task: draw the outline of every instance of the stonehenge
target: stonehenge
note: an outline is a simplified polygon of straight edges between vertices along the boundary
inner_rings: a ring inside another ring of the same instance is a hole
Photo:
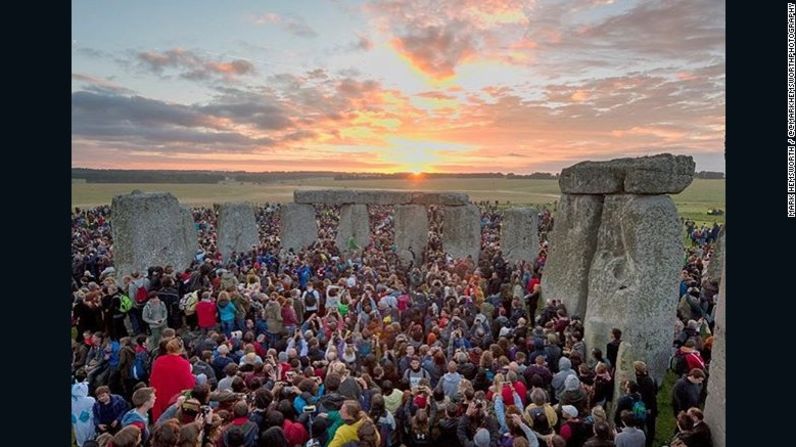
[[[129,194],[113,197],[111,208],[113,217],[112,234],[114,245],[114,261],[118,278],[135,271],[144,272],[153,265],[172,265],[175,270],[181,271],[190,265],[198,248],[197,235],[190,211],[182,207],[174,196],[168,193],[144,193],[136,190]]]
[[[714,341],[711,353],[710,374],[707,386],[707,398],[705,404],[705,421],[710,428],[715,446],[726,446],[726,316],[726,286],[724,278],[725,263],[722,263],[721,282],[715,312]]]
[[[411,261],[418,265],[422,260],[423,249],[428,244],[428,233],[429,225],[427,211],[425,207],[421,205],[397,205],[394,212],[395,226],[395,243],[399,257],[403,263],[407,264]]]
[[[538,213],[536,209],[532,208],[512,208],[505,211],[501,227],[500,244],[501,250],[505,259],[510,262],[515,262],[524,261],[527,263],[532,264],[537,257],[539,245],[538,222]]]
[[[226,258],[234,252],[238,253],[251,250],[253,246],[259,245],[259,236],[253,208],[250,204],[242,203],[224,203],[217,206],[218,213],[217,230],[217,246],[221,254]]]
[[[448,206],[444,207],[444,220],[442,238],[443,250],[454,258],[458,258],[471,257],[475,263],[479,259],[481,244],[481,236],[480,213],[479,208],[475,205],[466,205],[464,206]]]
[[[360,204],[346,204],[341,207],[341,215],[336,240],[336,244],[339,249],[344,252],[353,250],[351,242],[360,249],[364,248],[369,244],[370,238],[370,230],[368,210],[366,205]]]
[[[280,236],[281,244],[283,249],[297,251],[310,246],[317,240],[318,232],[318,224],[316,218],[314,206],[303,204],[289,203],[283,205],[281,209],[281,221]]]
[[[644,360],[648,365],[650,374],[660,383],[666,371],[674,323],[683,250],[678,213],[669,195],[679,193],[693,181],[695,163],[691,157],[661,154],[655,156],[619,159],[602,162],[581,162],[562,170],[559,182],[562,193],[550,242],[550,249],[542,281],[543,299],[561,299],[571,314],[583,318],[587,349],[605,349],[612,327],[621,329],[625,343],[624,361]]]

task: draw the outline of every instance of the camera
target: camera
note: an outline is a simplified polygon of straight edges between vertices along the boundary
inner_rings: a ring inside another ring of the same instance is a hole
[[[205,416],[206,416],[210,413],[211,409],[211,407],[207,405],[202,405],[200,408],[201,413]]]
[[[305,405],[303,409],[303,412],[306,413],[314,413],[316,410],[316,406],[312,405]]]

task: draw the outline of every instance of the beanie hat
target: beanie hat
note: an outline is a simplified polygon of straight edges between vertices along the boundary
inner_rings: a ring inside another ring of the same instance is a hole
[[[474,443],[477,447],[488,447],[490,443],[490,435],[488,430],[484,428],[480,428],[475,434],[473,439]]]

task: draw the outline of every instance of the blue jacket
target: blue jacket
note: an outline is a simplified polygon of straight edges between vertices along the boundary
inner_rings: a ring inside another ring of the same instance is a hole
[[[102,424],[109,425],[115,421],[121,422],[122,418],[129,409],[128,403],[120,395],[111,394],[110,401],[108,404],[102,404],[100,401],[96,401],[93,407],[94,423],[96,427]]]
[[[219,314],[221,321],[234,321],[236,317],[236,308],[234,304],[230,301],[226,306],[218,306]]]
[[[125,427],[129,425],[136,425],[142,432],[142,440],[141,445],[147,445],[150,434],[148,427],[148,417],[140,415],[135,409],[130,409],[122,418],[122,427]]]

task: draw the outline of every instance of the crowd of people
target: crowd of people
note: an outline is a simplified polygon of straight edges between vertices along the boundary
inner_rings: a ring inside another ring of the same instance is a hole
[[[480,203],[483,239],[480,259],[453,259],[442,250],[442,209],[428,207],[430,240],[417,265],[401,257],[394,243],[393,209],[389,206],[370,206],[371,241],[366,247],[347,247],[343,253],[335,245],[339,208],[316,206],[320,237],[314,245],[298,252],[279,247],[279,205],[267,204],[256,211],[261,244],[244,253],[219,253],[216,246],[215,213],[210,207],[193,209],[200,249],[190,267],[182,271],[166,265],[122,275],[113,268],[110,208],[76,209],[72,216],[73,303],[72,422],[78,447],[191,446],[426,447],[651,446],[655,437],[658,385],[641,361],[634,363],[637,380],[615,385],[613,376],[622,331],[613,329],[611,344],[586,350],[581,316],[570,315],[560,301],[542,296],[541,281],[549,243],[542,237],[536,260],[513,264],[502,257],[499,238],[502,212],[496,203]],[[671,446],[710,446],[710,434],[700,410],[710,358],[712,317],[718,287],[701,275],[712,251],[708,241],[697,252],[690,247],[683,273],[671,368],[679,375],[671,401],[678,429]],[[540,233],[547,234],[554,224],[551,212],[540,212]],[[623,391],[614,399],[616,386]]]

